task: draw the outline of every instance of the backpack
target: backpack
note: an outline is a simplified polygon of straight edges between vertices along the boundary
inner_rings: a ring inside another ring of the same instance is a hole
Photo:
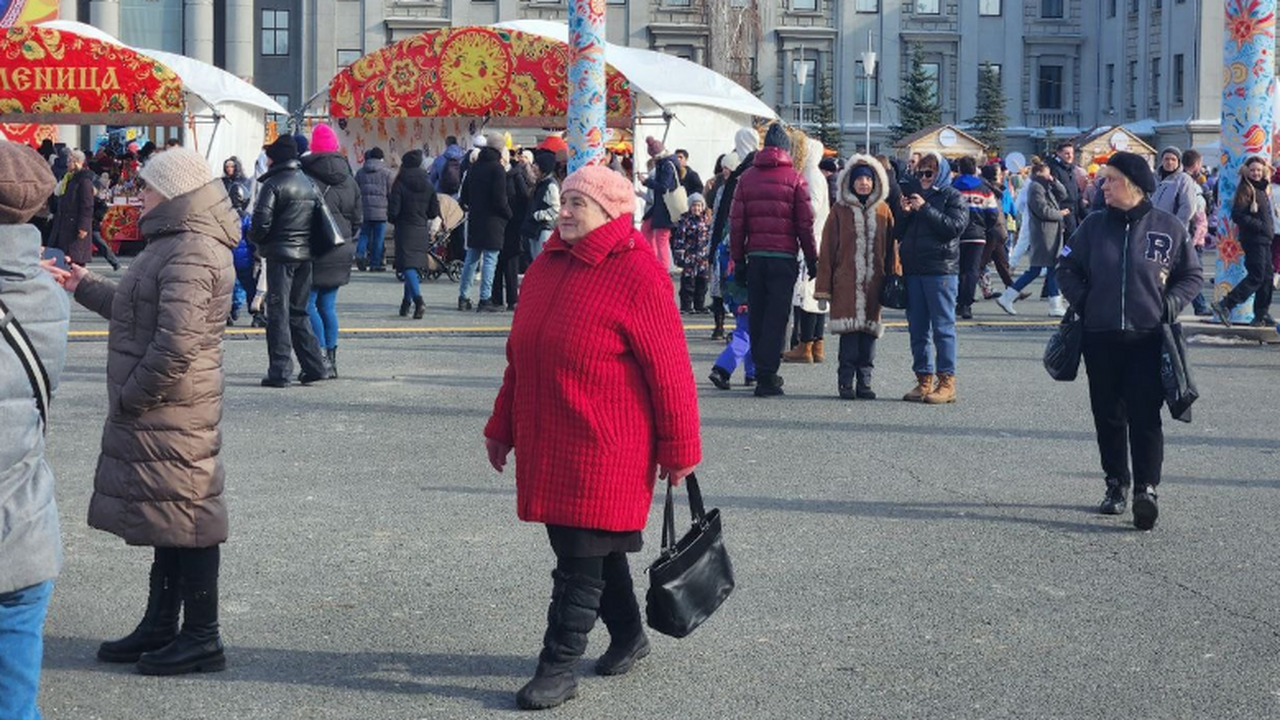
[[[455,194],[461,189],[462,183],[462,174],[461,162],[458,158],[452,157],[448,157],[439,175],[437,191],[441,193],[451,195]]]

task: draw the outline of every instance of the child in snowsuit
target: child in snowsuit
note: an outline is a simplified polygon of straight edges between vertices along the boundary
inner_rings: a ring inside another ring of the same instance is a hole
[[[707,285],[710,273],[711,220],[705,200],[701,194],[695,193],[689,197],[689,210],[680,219],[672,233],[673,262],[681,269],[680,296],[682,313],[705,314],[709,312],[706,306]]]

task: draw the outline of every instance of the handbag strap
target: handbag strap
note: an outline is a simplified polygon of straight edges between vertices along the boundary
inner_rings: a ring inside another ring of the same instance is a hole
[[[0,299],[0,333],[16,354],[26,373],[32,388],[42,423],[42,429],[47,432],[48,410],[51,399],[50,383],[47,372],[38,354],[21,325],[5,304]]]
[[[668,482],[664,507],[664,514],[662,548],[665,550],[676,547],[677,538],[674,515],[673,483]],[[703,500],[695,473],[691,473],[685,479],[688,491],[692,522],[696,525],[704,520],[706,515]]]

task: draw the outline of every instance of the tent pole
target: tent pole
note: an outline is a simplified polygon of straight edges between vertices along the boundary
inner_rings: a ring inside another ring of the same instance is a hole
[[[593,0],[569,0],[569,41],[570,49],[569,86],[571,90],[568,105],[567,121],[570,173],[584,166],[602,162],[605,156],[604,143],[606,123],[606,76],[604,55],[605,15],[604,3]]]

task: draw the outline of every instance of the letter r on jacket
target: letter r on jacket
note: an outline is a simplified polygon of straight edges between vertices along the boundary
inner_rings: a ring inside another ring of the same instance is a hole
[[[1146,258],[1151,261],[1157,262],[1163,266],[1168,266],[1170,262],[1173,245],[1173,240],[1171,236],[1167,234],[1154,232],[1147,232],[1147,241]]]

